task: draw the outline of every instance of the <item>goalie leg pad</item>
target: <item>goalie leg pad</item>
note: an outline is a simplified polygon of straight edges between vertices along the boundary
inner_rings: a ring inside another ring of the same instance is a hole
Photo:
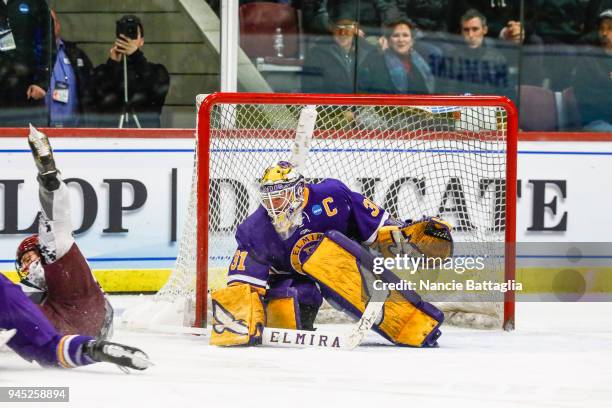
[[[301,327],[301,323],[299,317],[299,305],[297,301],[297,291],[293,288],[280,288],[276,289],[270,290],[268,292],[266,308],[266,326],[274,328],[297,329]]]
[[[444,317],[442,313],[429,303],[422,301],[415,305],[411,303],[402,295],[401,291],[393,290],[383,308],[383,320],[377,325],[380,330],[381,334],[389,340],[397,344],[411,346],[433,347],[437,346],[437,340],[441,334],[439,327]]]
[[[238,284],[218,290],[212,292],[212,309],[213,321],[210,344],[222,346],[247,345],[260,344],[263,327],[265,323],[265,314],[261,295],[248,284]]]
[[[308,330],[313,330],[313,325],[316,314],[322,302],[322,296],[316,285],[311,279],[301,276],[302,277],[292,278],[284,277],[270,283],[271,289],[267,291],[266,302],[266,327],[293,329]]]
[[[383,281],[396,283],[401,280],[391,272],[385,270],[379,278],[373,272],[373,256],[358,244],[336,231],[329,231],[303,265],[303,271],[319,282],[333,301],[354,316],[361,316],[369,299],[382,296],[384,291],[374,290],[374,281],[382,278]],[[416,292],[408,290],[397,291],[393,290],[383,294],[386,298],[382,314],[374,327],[381,335],[398,345],[419,347],[434,346],[440,334],[439,327],[443,320],[443,313],[421,299]]]

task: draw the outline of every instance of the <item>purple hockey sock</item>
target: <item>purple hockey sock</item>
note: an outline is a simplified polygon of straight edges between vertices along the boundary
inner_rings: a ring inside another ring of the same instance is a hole
[[[57,345],[56,352],[58,364],[65,368],[72,368],[94,363],[96,362],[82,352],[84,344],[94,339],[88,336],[70,335],[61,337]]]

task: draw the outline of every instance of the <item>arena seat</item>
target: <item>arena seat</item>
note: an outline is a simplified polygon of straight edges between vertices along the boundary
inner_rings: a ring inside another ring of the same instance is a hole
[[[519,124],[519,129],[526,131],[556,131],[558,128],[558,114],[555,93],[547,89],[529,85],[523,85],[520,87]]]

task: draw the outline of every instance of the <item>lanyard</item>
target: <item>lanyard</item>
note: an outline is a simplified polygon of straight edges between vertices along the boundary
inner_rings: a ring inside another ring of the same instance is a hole
[[[65,69],[64,68],[64,63],[63,59],[60,63],[60,67],[62,71],[64,78],[64,80],[67,84],[68,80],[68,77]],[[67,59],[67,55],[64,50],[66,49],[64,47],[62,43],[59,48],[63,57]],[[54,69],[52,75],[54,80],[57,81],[57,79],[55,76],[55,71]],[[58,60],[60,55],[58,51]]]

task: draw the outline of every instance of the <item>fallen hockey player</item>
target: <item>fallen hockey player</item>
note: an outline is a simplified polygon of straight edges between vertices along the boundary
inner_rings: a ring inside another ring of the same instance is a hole
[[[38,303],[42,312],[58,331],[64,335],[78,333],[101,338],[109,338],[112,332],[113,309],[96,281],[86,260],[79,249],[72,234],[71,213],[68,188],[62,180],[56,167],[51,146],[46,135],[31,126],[28,141],[38,170],[39,196],[41,206],[38,233],[23,239],[16,252],[16,268],[23,288],[33,302]]]

